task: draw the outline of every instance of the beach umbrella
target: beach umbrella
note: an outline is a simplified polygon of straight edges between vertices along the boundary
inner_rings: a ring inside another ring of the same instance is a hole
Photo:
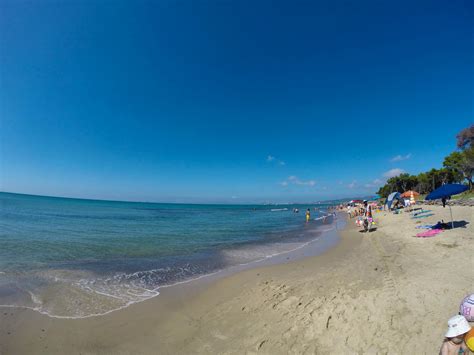
[[[410,197],[410,199],[412,195],[415,196],[419,196],[419,193],[415,191],[411,190],[407,191],[405,191],[402,195],[401,193],[401,197],[405,198]]]
[[[443,199],[443,207],[445,207],[445,200],[451,198],[452,195],[456,195],[465,191],[468,189],[468,186],[460,184],[445,184],[430,193],[426,198],[426,200],[430,200]],[[451,206],[448,205],[450,212],[452,223],[452,229],[454,226]]]
[[[410,198],[410,204],[413,205],[415,204],[414,191],[411,191]]]

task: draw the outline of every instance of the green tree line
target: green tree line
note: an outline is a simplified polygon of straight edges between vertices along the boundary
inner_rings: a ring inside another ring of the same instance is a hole
[[[417,175],[412,175],[405,173],[399,175],[388,179],[385,185],[380,188],[377,193],[382,197],[387,197],[390,193],[395,191],[402,192],[409,190],[413,190],[422,194],[426,194],[446,183],[467,183],[471,191],[473,187],[474,158],[474,124],[460,131],[457,136],[457,150],[453,152],[444,158],[442,169],[432,169],[427,172],[423,172]]]

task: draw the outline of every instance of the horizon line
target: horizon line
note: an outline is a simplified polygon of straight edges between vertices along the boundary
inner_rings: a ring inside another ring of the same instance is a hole
[[[344,200],[350,200],[360,198],[358,197],[348,197],[331,199],[323,200],[318,200],[311,202],[270,202],[240,203],[218,202],[204,202],[200,203],[196,202],[171,202],[149,201],[116,200],[110,199],[91,198],[62,196],[46,195],[35,194],[18,192],[6,191],[0,191],[0,193],[20,195],[36,197],[42,197],[62,199],[84,200],[89,201],[113,202],[138,203],[161,204],[172,204],[181,205],[185,204],[192,205],[269,205],[283,205],[287,204],[291,205],[308,204],[317,204],[326,202],[330,202]]]

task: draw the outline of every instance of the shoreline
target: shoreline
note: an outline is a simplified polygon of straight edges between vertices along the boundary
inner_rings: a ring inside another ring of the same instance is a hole
[[[9,350],[9,343],[18,345],[22,341],[17,342],[10,336],[17,332],[19,338],[27,337],[34,338],[34,333],[38,334],[40,340],[47,339],[40,336],[49,328],[51,333],[61,333],[61,339],[51,340],[55,343],[59,340],[61,350],[54,350],[48,346],[48,351],[43,353],[50,353],[66,351],[67,338],[63,333],[65,328],[71,329],[67,332],[90,327],[81,323],[105,323],[113,326],[120,318],[142,318],[149,308],[157,310],[161,318],[173,318],[173,310],[178,310],[185,304],[192,304],[197,297],[215,285],[223,282],[227,283],[235,277],[242,280],[250,277],[257,270],[273,269],[279,265],[286,265],[300,262],[309,258],[330,258],[329,254],[345,245],[345,238],[341,238],[341,232],[348,227],[345,214],[339,213],[330,230],[321,231],[315,228],[319,235],[314,239],[307,242],[293,250],[283,252],[277,255],[239,265],[235,265],[223,270],[199,276],[198,278],[183,281],[170,285],[160,286],[158,295],[146,300],[128,305],[120,309],[114,310],[104,314],[81,317],[62,317],[52,316],[27,307],[6,306],[0,307],[0,316],[2,320],[0,328],[0,344],[7,344],[4,349],[0,348],[0,352]],[[19,329],[10,328],[8,323],[12,323],[11,318],[15,318],[13,322],[22,324],[29,323],[27,329],[23,329],[24,333]],[[167,322],[158,320],[154,325],[159,327]],[[326,244],[321,249],[320,242]],[[41,328],[41,334],[37,330]],[[32,345],[31,349],[36,349]]]
[[[250,263],[295,249],[319,235],[312,231],[323,224],[322,220],[304,224],[304,216],[290,212],[273,214],[268,206],[252,206],[230,205],[224,207],[177,204],[172,207],[161,204],[135,206],[127,202],[93,201],[89,200],[55,199],[39,196],[33,199],[28,196],[0,193],[4,205],[2,238],[6,241],[0,257],[0,307],[14,308],[19,307],[28,308],[53,317],[64,318],[80,318],[103,315],[157,296],[160,288],[178,283],[185,282],[224,270],[235,265]],[[323,222],[331,224],[332,217]],[[315,216],[327,213],[320,210]],[[325,209],[327,204],[318,206]]]
[[[457,312],[460,300],[473,289],[474,281],[473,269],[472,220],[474,209],[466,207],[452,208],[455,219],[468,221],[465,227],[446,231],[434,238],[413,238],[416,222],[408,214],[394,215],[381,212],[375,216],[379,223],[377,230],[370,233],[359,233],[351,219],[341,234],[341,242],[323,254],[281,264],[253,268],[210,282],[199,282],[199,287],[186,287],[181,285],[163,290],[161,296],[101,317],[71,320],[52,319],[25,309],[0,315],[0,353],[45,354],[65,353],[74,354],[108,354],[261,353],[265,354],[296,353],[436,353],[442,341],[447,319]],[[435,216],[427,218],[424,222],[433,223],[450,215],[448,210],[434,206]]]
[[[314,236],[298,245],[292,249],[277,251],[276,253],[262,256],[261,258],[237,264],[232,264],[217,270],[211,270],[207,273],[201,274],[191,278],[177,281],[159,286],[148,291],[156,293],[143,300],[133,301],[114,309],[108,310],[101,313],[94,313],[82,316],[74,316],[51,314],[43,310],[39,307],[15,305],[10,305],[0,304],[0,312],[4,309],[14,309],[29,310],[54,319],[61,319],[70,320],[83,319],[106,316],[106,315],[126,309],[131,306],[159,297],[163,291],[172,288],[179,286],[188,287],[200,287],[194,284],[202,282],[209,284],[218,280],[246,270],[292,261],[322,254],[339,242],[338,228],[344,228],[345,222],[331,216],[330,224],[322,224],[310,227],[305,233],[309,235],[314,234]],[[35,300],[36,296],[30,293],[33,303],[40,304]],[[272,242],[258,244],[261,246],[265,245],[272,246]],[[316,221],[327,218],[326,216],[313,219]],[[292,234],[300,233],[303,230],[290,232]],[[345,214],[339,214],[338,217],[345,216]],[[292,241],[291,243],[296,243],[296,241]]]

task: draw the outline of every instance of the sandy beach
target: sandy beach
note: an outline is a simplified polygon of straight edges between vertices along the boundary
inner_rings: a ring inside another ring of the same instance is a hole
[[[0,355],[126,355],[435,354],[454,355],[466,345],[474,355],[474,304],[474,159],[472,1],[411,1],[392,3],[385,1],[88,1],[5,1],[0,6]]]
[[[408,213],[396,215],[384,212],[374,215],[379,224],[377,230],[370,233],[360,233],[351,219],[341,234],[341,242],[324,254],[292,262],[252,269],[212,282],[202,282],[192,287],[184,285],[167,289],[158,297],[100,317],[72,320],[51,318],[27,309],[2,308],[0,316],[0,354],[188,354],[192,353],[223,354],[261,353],[266,354],[318,354],[339,353],[380,354],[437,353],[442,340],[448,317],[457,314],[460,300],[467,294],[474,291],[474,279],[473,208],[453,206],[453,213],[457,228],[445,231],[433,238],[413,238],[419,231],[415,226],[449,219],[449,209],[438,206],[429,206],[435,215],[422,219],[412,219]]]

